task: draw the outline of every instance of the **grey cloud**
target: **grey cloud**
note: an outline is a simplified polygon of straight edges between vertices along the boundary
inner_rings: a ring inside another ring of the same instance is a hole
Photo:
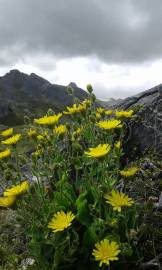
[[[17,46],[18,57],[16,53],[16,59],[34,54],[50,54],[58,58],[84,56],[90,56],[94,55],[102,61],[109,63],[128,63],[145,61],[155,59],[162,57],[162,37],[161,33],[162,19],[162,4],[161,0],[120,0],[116,1],[112,0],[49,0],[0,0],[0,6],[1,10],[0,19],[0,51],[6,49],[9,53],[11,48]],[[10,61],[16,61],[14,56]]]
[[[98,98],[102,100],[103,99],[107,100],[111,98],[117,99],[121,98],[120,99],[135,95],[136,94],[139,92],[143,91],[145,89],[138,89],[135,87],[131,87],[125,86],[127,87],[122,86],[110,87],[110,88],[98,83],[97,83],[95,84],[94,85],[94,92]]]

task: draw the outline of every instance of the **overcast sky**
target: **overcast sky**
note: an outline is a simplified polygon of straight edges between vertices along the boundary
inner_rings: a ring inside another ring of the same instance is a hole
[[[132,95],[158,84],[162,83],[162,0],[0,0],[0,75],[2,76],[11,69],[16,69],[29,74],[33,72],[47,79],[51,82],[66,85],[71,81],[76,82],[79,87],[85,88],[86,84],[91,83],[98,98],[106,99],[112,97],[117,98],[121,98]]]

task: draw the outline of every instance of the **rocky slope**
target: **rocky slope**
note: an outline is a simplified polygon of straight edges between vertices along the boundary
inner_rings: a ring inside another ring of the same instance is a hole
[[[138,117],[137,121],[133,122],[131,125],[127,135],[127,143],[128,147],[133,144],[139,148],[142,152],[146,149],[152,149],[156,151],[162,155],[162,84],[159,85],[132,97],[127,98],[117,103],[113,108],[118,109],[123,109],[128,110],[134,107],[139,107],[139,111],[137,115]]]
[[[17,70],[12,70],[4,76],[0,78],[0,124],[11,125],[22,124],[24,115],[32,116],[41,115],[43,114],[50,108],[57,112],[64,109],[68,105],[72,104],[72,97],[67,94],[67,87],[59,85],[53,84],[42,78],[33,73],[29,75],[22,73]],[[69,84],[73,87],[74,91],[74,96],[81,100],[85,99],[87,97],[87,93],[83,90],[77,87],[77,85],[73,83]]]

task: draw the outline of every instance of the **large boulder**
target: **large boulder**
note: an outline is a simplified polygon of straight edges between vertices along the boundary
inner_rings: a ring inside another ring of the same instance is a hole
[[[155,150],[157,153],[162,154],[162,84],[159,85],[141,93],[132,97],[127,98],[114,105],[113,108],[118,109],[118,110],[123,109],[128,110],[134,107],[139,108],[139,112],[137,114],[137,121],[133,121],[130,126],[127,136],[127,143],[128,147],[137,146],[140,151],[149,150]]]

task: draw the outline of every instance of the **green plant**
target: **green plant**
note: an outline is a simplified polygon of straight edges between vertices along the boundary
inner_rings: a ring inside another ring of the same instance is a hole
[[[141,211],[140,207],[123,193],[117,193],[119,198],[110,200],[109,196],[119,189],[119,184],[124,183],[120,171],[120,159],[123,154],[122,145],[123,131],[130,120],[126,116],[132,117],[132,112],[122,113],[121,121],[115,119],[116,112],[106,113],[103,108],[96,109],[94,103],[95,97],[90,86],[88,86],[89,98],[81,103],[76,102],[72,107],[68,107],[65,113],[71,116],[71,124],[65,124],[66,128],[62,127],[56,128],[62,114],[56,115],[49,114],[43,118],[35,120],[33,125],[26,125],[22,137],[24,141],[30,140],[33,147],[32,154],[20,152],[17,144],[11,147],[11,155],[6,162],[1,161],[1,170],[4,190],[11,185],[11,178],[14,186],[4,194],[14,195],[17,201],[13,206],[16,210],[18,222],[22,228],[25,241],[26,252],[29,257],[34,259],[34,265],[27,268],[31,269],[54,270],[73,269],[77,270],[84,269],[98,269],[98,263],[104,269],[110,265],[111,269],[131,268],[136,266],[143,259],[137,248],[140,221],[139,218]],[[29,188],[21,188],[27,176],[26,170],[32,179],[36,182],[31,181]],[[95,248],[99,249],[99,257],[94,253]],[[108,203],[107,203],[104,195],[108,196]],[[133,170],[133,176],[138,171]],[[102,251],[101,245],[106,245]],[[118,253],[115,253],[115,246]],[[0,202],[4,202],[2,197]]]

